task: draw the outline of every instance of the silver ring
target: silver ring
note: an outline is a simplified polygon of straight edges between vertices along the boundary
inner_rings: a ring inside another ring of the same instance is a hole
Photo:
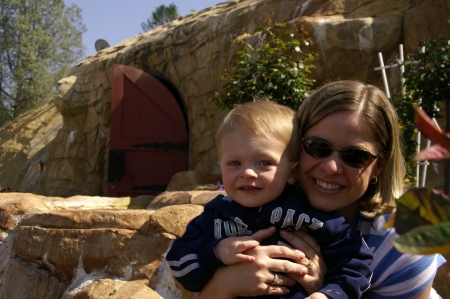
[[[274,273],[274,278],[272,284],[272,285],[281,284],[282,280],[280,279],[276,273]]]

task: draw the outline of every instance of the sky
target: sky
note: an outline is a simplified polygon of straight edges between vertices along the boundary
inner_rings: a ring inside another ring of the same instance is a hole
[[[147,20],[156,7],[163,4],[167,6],[172,3],[176,5],[180,16],[185,16],[192,13],[191,10],[200,11],[206,8],[211,7],[219,3],[225,2],[228,0],[196,0],[192,1],[184,0],[89,0],[64,0],[65,5],[70,6],[73,2],[82,9],[82,18],[87,30],[83,35],[83,41],[86,57],[94,55],[97,51],[95,49],[95,42],[99,39],[105,39],[111,47],[122,41],[139,34],[142,33],[141,23]]]

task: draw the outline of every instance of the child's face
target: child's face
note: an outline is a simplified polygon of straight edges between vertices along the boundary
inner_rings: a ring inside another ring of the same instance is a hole
[[[258,135],[252,130],[244,126],[240,126],[224,136],[219,145],[219,165],[221,170],[224,187],[226,192],[233,200],[246,207],[259,207],[275,199],[281,194],[285,187],[286,183],[294,184],[296,180],[296,172],[294,169],[297,163],[288,161],[285,143],[273,137],[266,138]]]

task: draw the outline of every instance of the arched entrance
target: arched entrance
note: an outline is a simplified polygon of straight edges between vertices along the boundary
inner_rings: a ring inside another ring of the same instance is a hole
[[[154,195],[164,191],[167,185],[174,174],[188,169],[188,135],[186,114],[179,98],[175,98],[166,86],[168,82],[162,83],[151,75],[129,66],[119,65],[113,65],[113,81],[111,109],[110,149],[108,173],[107,195],[112,197],[129,196],[135,196],[147,194]]]

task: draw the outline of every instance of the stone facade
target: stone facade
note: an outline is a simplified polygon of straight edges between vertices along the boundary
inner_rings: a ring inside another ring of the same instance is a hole
[[[39,152],[25,153],[29,143],[21,150],[11,150],[10,160],[1,157],[0,172],[0,186],[10,186],[17,190],[26,190],[52,196],[93,195],[105,195],[109,147],[110,109],[112,90],[112,65],[119,64],[130,66],[152,74],[162,75],[171,82],[185,103],[189,132],[189,169],[207,172],[218,173],[217,158],[213,135],[224,112],[216,107],[211,98],[221,86],[220,78],[225,69],[231,69],[237,49],[233,41],[245,32],[253,32],[257,26],[266,24],[269,19],[273,22],[287,22],[295,28],[303,25],[316,43],[308,49],[319,54],[312,74],[318,85],[331,80],[342,79],[356,79],[382,86],[380,71],[373,70],[379,65],[377,56],[379,51],[383,53],[385,64],[393,63],[398,57],[398,46],[403,43],[405,53],[413,51],[420,41],[428,37],[449,36],[450,3],[445,0],[364,0],[360,1],[346,0],[242,0],[224,2],[195,14],[189,15],[103,50],[79,63],[66,78],[60,79],[53,104],[63,119],[52,123],[55,134],[51,135],[52,143],[45,139]],[[399,90],[398,71],[393,69],[387,72],[392,89]],[[5,179],[5,164],[15,164],[20,177],[13,175]],[[46,165],[41,173],[29,165],[40,160]],[[443,182],[439,174],[433,187],[441,187]]]
[[[373,69],[378,65],[377,52],[383,52],[385,63],[393,63],[398,56],[398,44],[403,44],[406,53],[415,49],[421,39],[448,34],[449,2],[442,0],[359,1],[347,0],[322,1],[266,0],[243,0],[226,2],[192,15],[187,16],[143,34],[129,39],[115,46],[105,49],[81,62],[58,85],[55,105],[64,118],[63,126],[50,146],[42,179],[44,194],[55,196],[68,196],[76,194],[93,195],[105,195],[108,151],[112,64],[122,64],[131,66],[152,74],[161,74],[170,80],[181,95],[187,108],[190,137],[189,146],[189,169],[217,173],[217,158],[213,138],[215,129],[223,113],[210,99],[221,86],[220,77],[225,69],[231,69],[236,48],[232,41],[244,32],[251,32],[269,18],[274,22],[290,22],[294,27],[303,24],[312,35],[315,44],[311,50],[319,54],[313,75],[319,84],[329,80],[351,78],[374,83],[381,86],[380,72]],[[391,85],[398,86],[397,79],[391,79]]]
[[[160,194],[151,201],[146,199],[115,198],[76,196],[68,198],[47,197],[26,193],[0,193],[0,299],[49,298],[53,299],[86,298],[140,298],[190,299],[194,295],[179,286],[173,278],[164,257],[172,241],[183,234],[188,222],[203,211],[203,205],[223,191],[172,191]],[[448,278],[450,267],[448,263],[440,267],[433,286],[443,298],[450,298],[450,286]]]

